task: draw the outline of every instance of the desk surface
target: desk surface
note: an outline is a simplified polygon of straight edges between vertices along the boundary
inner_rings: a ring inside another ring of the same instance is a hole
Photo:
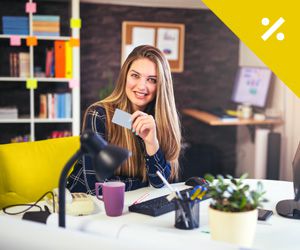
[[[195,109],[183,109],[182,111],[183,113],[203,122],[208,124],[212,126],[227,126],[254,125],[278,125],[283,123],[283,120],[279,119],[268,119],[261,121],[256,120],[252,119],[240,119],[232,121],[223,121],[218,117],[214,115],[207,112]]]
[[[148,249],[155,244],[159,244],[158,249],[182,249],[183,246],[190,246],[194,244],[201,245],[205,244],[205,249],[237,249],[237,247],[225,244],[220,247],[219,242],[215,242],[210,239],[208,220],[208,211],[209,199],[200,203],[200,228],[192,230],[179,230],[174,227],[175,212],[173,212],[157,217],[153,217],[145,215],[128,212],[128,207],[137,199],[146,193],[149,193],[148,199],[170,193],[167,188],[155,189],[151,187],[149,187],[125,193],[125,208],[122,216],[118,217],[106,217],[102,202],[96,201],[97,208],[94,214],[89,216],[75,217],[67,217],[66,221],[68,229],[75,229],[88,232],[105,237],[106,240],[110,238],[124,241],[123,249],[137,248],[133,245],[143,241],[143,246],[139,249]],[[275,181],[264,180],[263,182],[266,192],[266,197],[269,201],[264,206],[265,209],[273,210],[274,214],[267,222],[258,222],[253,247],[255,249],[299,249],[298,242],[300,231],[300,220],[295,220],[287,219],[278,215],[275,210],[275,206],[279,200],[294,198],[293,186],[291,182]],[[57,226],[57,215],[51,215],[47,223],[52,229]],[[257,182],[256,180],[247,180],[251,187],[255,187]],[[181,184],[173,184],[179,189],[186,188]],[[2,228],[4,227],[0,226],[0,232],[3,236]],[[0,216],[0,220],[6,216]],[[110,249],[118,249],[113,247]]]

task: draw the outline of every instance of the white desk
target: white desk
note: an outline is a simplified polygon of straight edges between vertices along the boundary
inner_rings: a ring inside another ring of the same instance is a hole
[[[174,227],[174,212],[169,213],[158,217],[154,217],[128,212],[128,206],[145,193],[151,192],[147,199],[170,193],[167,188],[155,189],[149,187],[125,193],[125,208],[122,216],[118,217],[109,217],[105,215],[103,204],[97,201],[98,208],[95,214],[88,216],[72,218],[68,217],[66,221],[68,229],[64,230],[56,227],[58,223],[57,216],[51,215],[46,226],[29,222],[14,220],[5,216],[0,216],[0,250],[3,243],[8,241],[7,237],[12,234],[15,235],[9,239],[20,237],[27,238],[27,244],[32,245],[31,241],[38,241],[36,245],[46,240],[56,246],[71,246],[78,249],[90,240],[91,246],[99,244],[101,249],[121,249],[144,249],[176,249],[199,248],[199,246],[204,245],[206,249],[238,249],[238,247],[212,241],[210,238],[208,223],[208,208],[209,200],[203,201],[200,206],[200,228],[193,230],[179,230]],[[298,242],[300,231],[300,220],[293,220],[284,218],[277,215],[275,209],[276,203],[280,200],[293,198],[293,188],[292,183],[279,181],[263,181],[264,186],[267,191],[266,197],[270,201],[263,207],[273,210],[274,214],[267,222],[258,222],[253,248],[256,249],[299,249]],[[28,227],[41,228],[38,239],[22,235],[18,231],[22,230],[25,235],[30,232],[23,229]],[[88,232],[78,237],[78,233],[70,229],[75,229]],[[55,241],[50,240],[55,234],[59,234],[59,240]],[[256,185],[256,181],[248,180],[251,186]],[[23,239],[19,239],[15,244],[19,244]],[[72,238],[72,244],[67,240]],[[98,238],[94,238],[96,234]]]

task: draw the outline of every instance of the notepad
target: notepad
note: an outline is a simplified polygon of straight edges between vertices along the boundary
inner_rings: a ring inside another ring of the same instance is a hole
[[[131,114],[128,113],[119,109],[116,109],[112,119],[112,122],[128,129],[131,129]]]

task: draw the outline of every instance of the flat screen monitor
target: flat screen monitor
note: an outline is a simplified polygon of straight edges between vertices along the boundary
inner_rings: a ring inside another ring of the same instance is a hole
[[[256,67],[244,66],[240,67],[237,73],[232,96],[232,101],[238,103],[246,103],[253,106],[262,108],[265,107],[269,90],[272,74],[271,70],[267,68],[261,67]]]
[[[276,208],[278,214],[287,218],[300,219],[300,167],[300,142],[299,144],[295,154],[294,159],[292,163],[293,173],[293,181],[295,197],[294,200],[283,200],[277,203]]]

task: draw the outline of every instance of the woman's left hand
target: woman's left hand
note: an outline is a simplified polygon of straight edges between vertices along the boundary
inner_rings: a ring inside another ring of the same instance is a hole
[[[156,128],[156,124],[154,119],[152,115],[149,115],[141,111],[136,111],[131,115],[132,125],[132,131],[134,132],[144,140],[146,148],[148,155],[152,155],[156,153],[159,148],[159,145],[157,137]]]

